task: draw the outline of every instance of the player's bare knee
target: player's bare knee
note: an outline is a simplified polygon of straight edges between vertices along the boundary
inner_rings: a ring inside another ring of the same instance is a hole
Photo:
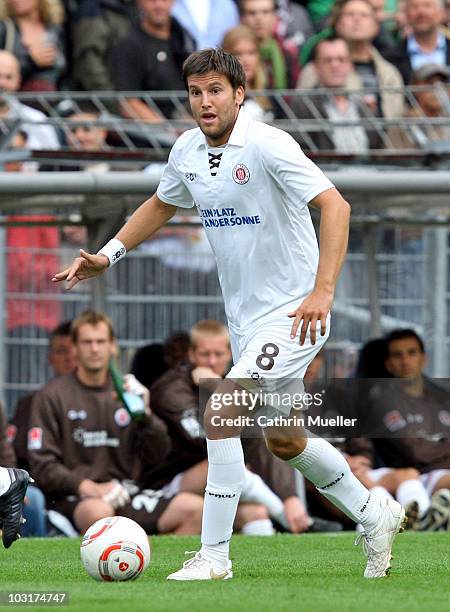
[[[252,521],[269,519],[268,512],[265,506],[261,504],[251,503],[242,503],[239,507],[239,511],[241,520],[245,518],[244,523]]]
[[[195,534],[200,532],[203,504],[203,498],[193,493],[185,492],[181,492],[172,499],[164,512],[159,519],[157,525],[159,533],[172,533],[182,529],[185,536],[189,533]]]
[[[115,513],[111,505],[100,499],[90,498],[92,499],[86,499],[80,502],[76,507],[74,511],[73,518],[75,524],[77,528],[82,534],[96,521],[109,516],[113,516]]]
[[[191,520],[196,517],[201,516],[203,507],[203,498],[196,494],[188,492],[180,492],[171,502],[169,508],[172,514],[180,517],[180,524],[188,519]]]
[[[281,436],[279,437],[274,437],[266,438],[266,443],[268,448],[273,454],[281,459],[286,461],[295,457],[302,453],[306,446],[306,440],[303,438],[299,438],[287,436]]]
[[[398,485],[408,480],[415,479],[419,479],[420,475],[419,471],[414,468],[405,468],[403,469],[397,469],[395,473],[398,483]]]

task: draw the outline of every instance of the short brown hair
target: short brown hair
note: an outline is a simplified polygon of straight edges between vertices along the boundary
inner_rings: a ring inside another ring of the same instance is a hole
[[[76,343],[78,339],[78,333],[81,326],[85,324],[96,326],[101,323],[105,323],[107,325],[109,333],[109,338],[111,341],[115,339],[114,329],[111,320],[105,314],[91,310],[85,310],[72,321],[71,326],[71,337],[73,342]]]
[[[192,327],[190,331],[190,340],[191,348],[196,348],[198,341],[199,337],[204,336],[225,336],[229,341],[229,335],[227,326],[221,322],[216,320],[201,320]]]
[[[186,89],[188,89],[188,85],[187,80],[189,76],[198,75],[204,75],[213,72],[225,76],[235,90],[239,87],[246,88],[246,77],[242,65],[236,57],[220,48],[216,49],[210,48],[209,48],[190,54],[183,64],[182,73],[183,78]]]

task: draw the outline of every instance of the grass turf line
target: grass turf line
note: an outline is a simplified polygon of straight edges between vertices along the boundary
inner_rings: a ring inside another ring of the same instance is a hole
[[[69,591],[70,602],[60,610],[97,612],[184,611],[249,611],[291,612],[300,610],[327,611],[424,611],[431,612],[448,610],[450,606],[450,532],[432,534],[420,533],[401,534],[395,541],[392,574],[388,578],[370,581],[363,578],[365,559],[360,550],[353,546],[354,534],[327,535],[321,534],[298,536],[282,535],[268,538],[235,536],[232,543],[234,578],[230,581],[179,583],[166,581],[167,574],[179,568],[185,558],[184,551],[198,548],[200,539],[191,537],[152,536],[152,561],[148,570],[136,582],[120,583],[97,583],[86,574],[79,558],[79,541],[67,539],[24,539],[15,543],[10,550],[0,550],[0,591]],[[56,608],[39,606],[40,610]]]

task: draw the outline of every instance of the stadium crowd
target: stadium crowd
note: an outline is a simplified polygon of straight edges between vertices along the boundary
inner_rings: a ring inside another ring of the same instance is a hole
[[[86,310],[71,322],[61,323],[50,335],[48,357],[54,376],[44,387],[20,399],[8,426],[4,414],[0,422],[0,458],[2,466],[28,469],[36,481],[28,489],[23,535],[78,535],[98,519],[116,514],[133,518],[149,533],[199,534],[207,469],[205,438],[201,413],[218,380],[224,378],[231,366],[231,353],[227,328],[223,323],[212,320],[199,321],[190,331],[173,334],[162,347],[144,346],[135,353],[130,374],[123,376],[123,389],[142,400],[142,412],[134,414],[116,383],[110,363],[117,358],[118,347],[111,321],[102,313]],[[448,392],[422,374],[427,361],[423,340],[411,329],[400,329],[364,346],[349,392],[343,379],[326,382],[324,350],[313,361],[305,377],[306,391],[311,394],[327,385],[320,413],[324,417],[354,414],[359,422],[358,437],[349,430],[322,431],[346,457],[354,474],[378,495],[396,497],[407,509],[411,530],[446,530],[450,524],[450,409]],[[272,535],[278,531],[296,533],[311,531],[336,531],[355,527],[350,520],[306,483],[306,494],[296,481],[293,468],[269,453],[259,432],[249,427],[243,439],[247,473],[234,528],[248,535]]]
[[[303,146],[355,154],[386,147],[421,148],[431,141],[448,141],[448,126],[420,124],[415,130],[390,129],[384,137],[372,127],[354,127],[345,123],[376,117],[386,119],[407,118],[448,117],[450,110],[448,87],[450,56],[450,33],[445,0],[318,0],[306,2],[283,0],[49,0],[1,0],[0,12],[0,88],[5,94],[0,101],[0,117],[5,132],[18,118],[21,122],[20,137],[10,141],[9,147],[34,150],[70,146],[84,150],[87,144],[79,133],[89,131],[89,121],[104,119],[91,104],[85,108],[68,99],[56,108],[63,117],[71,115],[79,124],[79,129],[54,130],[52,126],[43,124],[42,110],[18,102],[11,94],[23,92],[82,91],[87,92],[161,92],[161,96],[150,100],[136,95],[123,97],[112,109],[113,115],[144,122],[157,131],[166,120],[191,120],[185,105],[176,104],[164,93],[183,90],[181,65],[191,51],[209,46],[222,46],[242,60],[248,81],[247,112],[259,120],[268,121],[286,116],[285,103],[299,120],[324,119],[337,124],[335,128],[297,135]],[[286,90],[297,90],[298,95],[285,96],[282,103],[266,95],[251,96],[252,90]],[[105,139],[90,142],[91,151],[99,151],[118,144],[117,135],[105,133]],[[416,96],[404,96],[404,85],[421,86]],[[171,137],[167,127],[161,141],[172,144],[177,134]],[[135,138],[138,146],[149,143]]]

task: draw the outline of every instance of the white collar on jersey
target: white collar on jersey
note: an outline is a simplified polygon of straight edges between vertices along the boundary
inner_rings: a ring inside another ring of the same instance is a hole
[[[238,116],[231,134],[227,144],[240,147],[244,147],[247,141],[247,136],[250,125],[252,121],[251,117],[241,108],[238,114]],[[201,141],[196,148],[203,147],[207,147],[206,137],[204,135],[198,127],[199,132],[201,136]]]

